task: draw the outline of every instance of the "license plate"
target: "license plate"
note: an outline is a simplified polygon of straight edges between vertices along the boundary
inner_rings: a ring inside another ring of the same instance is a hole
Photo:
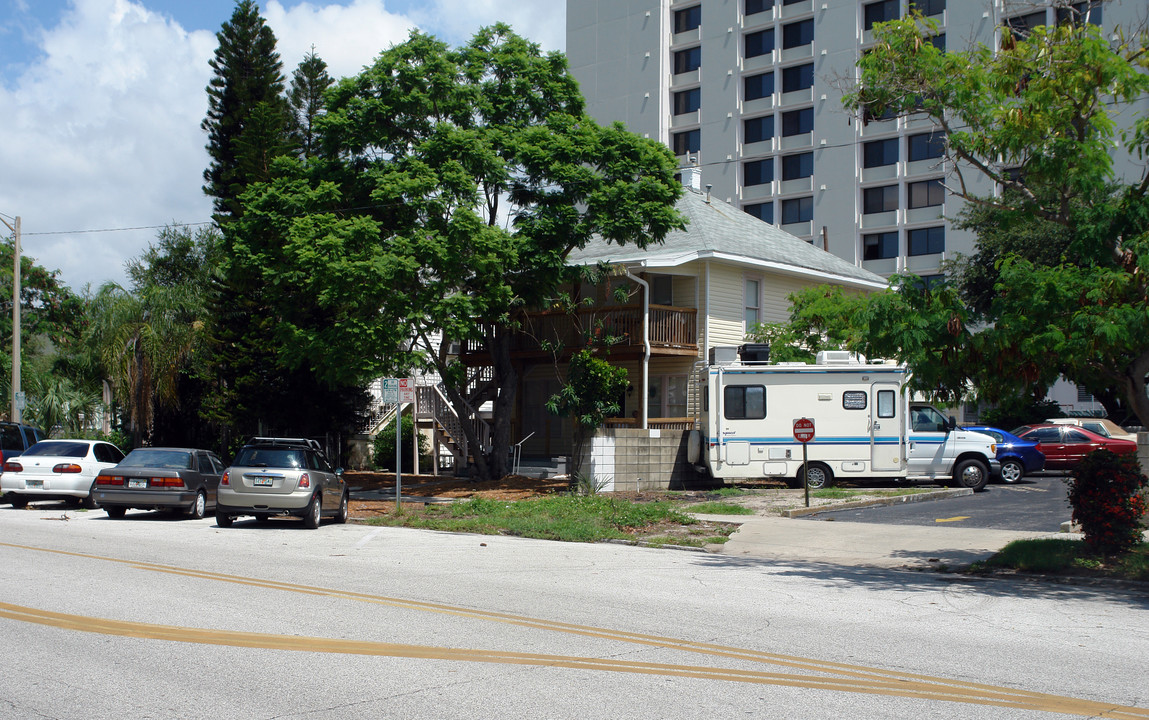
[[[131,489],[142,489],[147,488],[147,480],[143,479],[129,479],[127,482],[127,487]]]
[[[26,480],[26,488],[44,488],[44,480]]]
[[[270,477],[255,477],[251,479],[254,486],[272,486],[274,482],[274,479]]]

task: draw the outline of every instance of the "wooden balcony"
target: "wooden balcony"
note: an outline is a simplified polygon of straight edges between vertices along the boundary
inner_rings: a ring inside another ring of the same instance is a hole
[[[521,333],[516,333],[511,346],[512,357],[520,359],[552,357],[547,348],[562,347],[561,357],[587,346],[591,340],[615,339],[611,346],[612,358],[641,357],[643,353],[643,305],[626,305],[583,309],[573,315],[558,311],[527,313]],[[649,335],[652,356],[697,356],[697,309],[691,308],[651,305]],[[487,361],[481,343],[470,341],[463,344],[462,357],[467,364],[481,364]]]

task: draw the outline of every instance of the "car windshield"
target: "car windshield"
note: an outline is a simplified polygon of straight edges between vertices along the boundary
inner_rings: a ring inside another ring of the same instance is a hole
[[[172,469],[193,469],[193,457],[190,452],[178,450],[169,450],[146,448],[132,450],[120,463],[120,467],[146,467]]]
[[[23,454],[27,456],[56,456],[82,458],[86,456],[90,447],[90,443],[79,441],[41,441],[30,448]]]
[[[245,447],[240,450],[233,462],[234,466],[253,467],[300,468],[305,467],[304,454],[303,449],[291,448],[263,447]]]

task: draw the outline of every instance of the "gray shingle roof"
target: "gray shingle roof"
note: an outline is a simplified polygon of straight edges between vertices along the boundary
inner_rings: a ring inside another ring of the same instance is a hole
[[[889,282],[880,275],[870,272],[779,229],[713,197],[708,201],[703,193],[687,188],[675,207],[689,219],[685,230],[670,232],[663,243],[641,250],[632,246],[620,247],[596,237],[584,249],[572,251],[567,262],[574,264],[590,264],[604,261],[619,264],[643,263],[649,267],[671,267],[704,258],[719,258],[761,267],[769,266],[783,272],[815,277],[824,276],[819,282],[844,282],[855,285],[885,287]]]

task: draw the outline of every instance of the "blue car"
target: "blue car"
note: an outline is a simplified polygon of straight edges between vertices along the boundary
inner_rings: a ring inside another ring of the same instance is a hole
[[[1005,483],[1016,483],[1026,475],[1041,471],[1045,465],[1045,455],[1037,449],[1037,442],[1025,440],[998,428],[983,426],[965,426],[964,430],[987,434],[995,439],[997,448],[996,457],[1000,464],[999,479]]]

